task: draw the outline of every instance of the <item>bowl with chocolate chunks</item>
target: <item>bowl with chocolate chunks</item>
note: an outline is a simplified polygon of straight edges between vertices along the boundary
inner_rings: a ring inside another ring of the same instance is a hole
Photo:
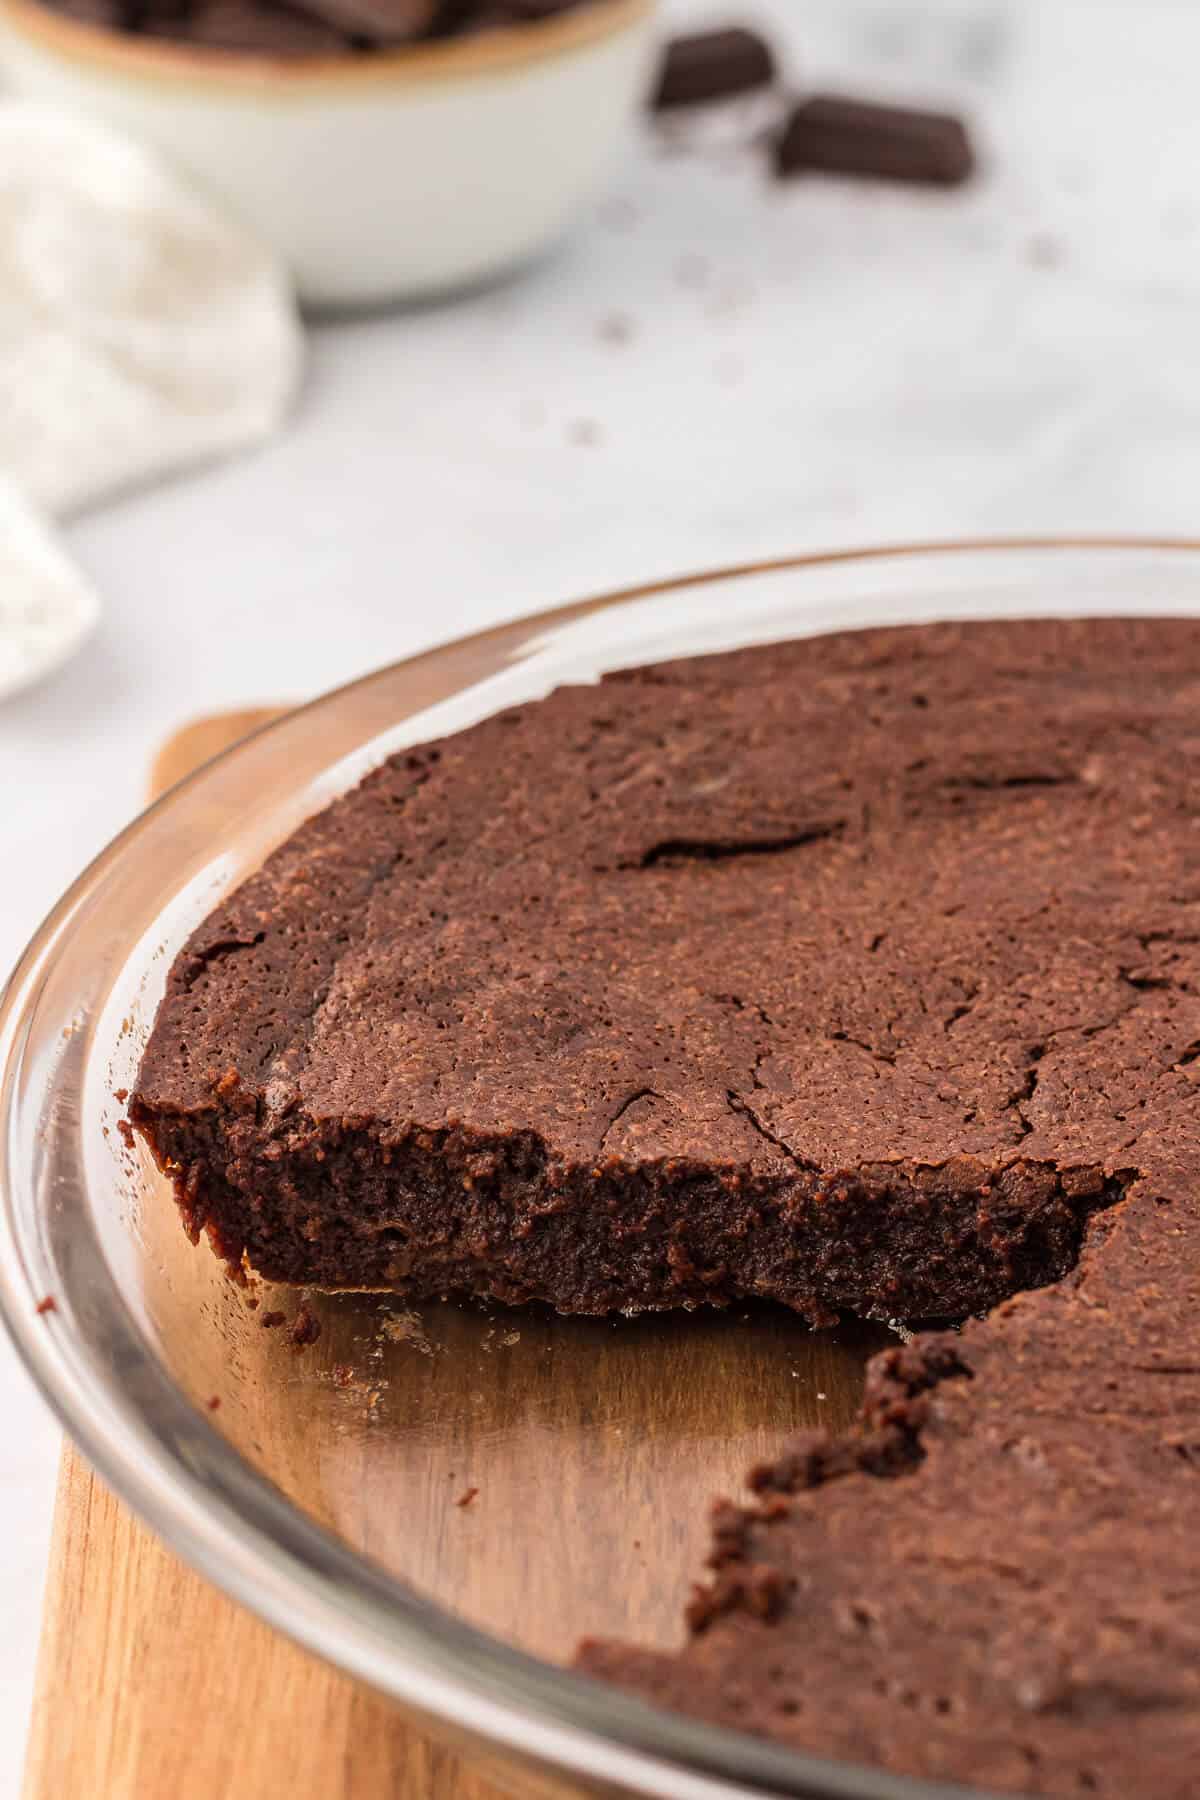
[[[227,204],[286,260],[303,301],[318,306],[360,305],[437,295],[515,269],[554,241],[599,179],[651,77],[653,0],[0,0],[0,66],[16,91],[91,116],[153,146]]]

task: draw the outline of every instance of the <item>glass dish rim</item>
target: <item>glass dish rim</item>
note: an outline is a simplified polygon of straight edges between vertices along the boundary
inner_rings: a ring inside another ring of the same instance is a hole
[[[36,1273],[43,1250],[21,1227],[8,1160],[9,1136],[15,1129],[15,1079],[40,987],[62,950],[71,918],[90,893],[137,846],[146,826],[265,736],[423,664],[502,644],[507,636],[551,633],[589,614],[699,586],[776,573],[996,553],[1134,555],[1198,556],[1200,540],[1112,535],[930,541],[775,557],[643,583],[502,623],[379,668],[284,713],[197,769],[141,813],[91,861],[35,933],[0,994],[0,1316],[40,1391],[101,1476],[182,1558],[218,1587],[308,1649],[418,1714],[494,1750],[587,1781],[607,1781],[634,1793],[699,1800],[750,1794],[806,1796],[820,1800],[968,1800],[968,1790],[819,1757],[667,1712],[517,1649],[452,1615],[378,1568],[300,1511],[199,1413],[154,1357],[127,1308],[97,1244],[69,1280],[98,1280],[120,1313],[120,1332],[156,1373],[157,1415],[139,1410],[112,1371],[106,1381],[61,1310],[39,1315],[37,1300],[52,1287]],[[82,1179],[69,1201],[89,1217]]]

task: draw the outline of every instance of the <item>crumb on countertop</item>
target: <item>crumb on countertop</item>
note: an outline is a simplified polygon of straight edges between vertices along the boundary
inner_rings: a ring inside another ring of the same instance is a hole
[[[470,1486],[454,1502],[455,1506],[461,1508],[466,1508],[473,1502],[479,1492],[478,1486]]]
[[[681,286],[694,288],[703,286],[707,282],[711,266],[703,256],[694,253],[681,256],[676,262],[674,272],[676,282]]]
[[[1063,246],[1060,240],[1049,232],[1037,232],[1029,239],[1027,247],[1027,260],[1031,267],[1046,269],[1058,267],[1064,259]]]
[[[379,1323],[379,1336],[391,1342],[409,1344],[423,1354],[434,1355],[435,1348],[426,1331],[420,1315],[415,1311],[407,1309],[398,1312],[385,1314]]]
[[[621,346],[631,341],[635,333],[634,321],[627,313],[613,312],[602,318],[597,325],[597,335],[602,342]]]

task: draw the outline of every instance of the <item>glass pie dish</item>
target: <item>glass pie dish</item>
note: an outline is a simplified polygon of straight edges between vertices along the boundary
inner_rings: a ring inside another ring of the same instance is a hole
[[[260,1286],[256,1311],[211,1254],[186,1242],[168,1186],[117,1126],[167,971],[189,930],[291,830],[394,749],[460,728],[500,708],[615,667],[838,628],[945,618],[1125,613],[1200,614],[1200,547],[1093,543],[948,545],[801,559],[707,574],[592,601],[500,628],[381,671],[282,718],[190,777],[134,823],[82,876],[43,926],[13,976],[0,1011],[0,1307],[28,1366],[93,1465],[182,1558],[276,1627],[454,1738],[580,1791],[666,1796],[944,1797],[959,1791],[830,1762],[661,1712],[569,1671],[572,1648],[587,1633],[667,1645],[678,1640],[687,1588],[704,1555],[707,1504],[805,1425],[843,1425],[854,1414],[866,1355],[890,1340],[886,1326],[852,1323],[821,1333],[768,1306],[597,1321],[443,1303],[412,1307],[389,1295],[307,1296],[323,1330],[300,1355],[261,1316],[296,1299]]]

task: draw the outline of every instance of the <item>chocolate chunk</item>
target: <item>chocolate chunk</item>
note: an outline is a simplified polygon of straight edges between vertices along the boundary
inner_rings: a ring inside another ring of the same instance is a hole
[[[769,44],[755,32],[738,26],[678,37],[668,42],[651,104],[657,111],[726,98],[769,85],[775,77],[775,61]]]
[[[794,109],[776,145],[775,172],[784,177],[813,170],[947,186],[965,182],[974,167],[973,149],[963,120],[953,115],[911,109],[831,95],[814,96]]]
[[[352,34],[371,45],[407,43],[428,35],[436,23],[438,12],[437,0],[304,0],[304,9],[314,20],[341,33]],[[261,4],[261,0],[253,0],[253,5]]]
[[[541,22],[565,12],[575,10],[582,0],[483,0],[482,4],[459,6],[458,15],[446,23],[439,22],[439,31],[443,34],[454,32],[466,35],[501,27]]]
[[[142,32],[207,48],[261,56],[284,57],[339,54],[346,48],[345,35],[319,19],[291,7],[254,0],[199,0],[189,8],[165,10],[161,5],[151,6],[142,19]]]
[[[470,35],[497,27],[530,24],[576,8],[587,0],[295,0],[294,5],[287,0],[48,0],[55,10],[74,19],[110,29],[249,54],[288,56],[368,51],[387,45]]]
[[[123,0],[56,0],[55,11],[79,23],[114,30],[129,29],[128,10]]]

